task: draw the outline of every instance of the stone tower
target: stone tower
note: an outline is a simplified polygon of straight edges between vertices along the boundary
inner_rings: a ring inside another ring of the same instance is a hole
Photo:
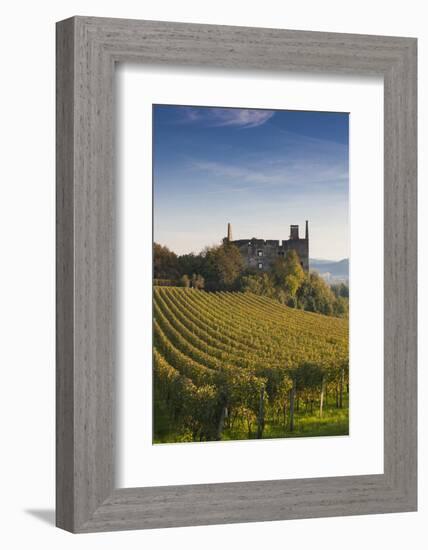
[[[227,240],[228,242],[232,242],[233,238],[232,237],[232,230],[231,225],[232,224],[228,223],[227,234]]]

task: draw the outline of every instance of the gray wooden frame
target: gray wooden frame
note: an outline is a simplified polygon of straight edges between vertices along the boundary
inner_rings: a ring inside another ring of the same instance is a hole
[[[417,158],[416,113],[416,39],[410,38],[343,34],[80,17],[73,18],[57,23],[57,457],[57,526],[73,532],[83,532],[258,521],[376,513],[413,511],[417,508],[416,291],[416,162]],[[375,475],[184,486],[116,489],[114,485],[114,363],[115,215],[113,102],[115,62],[201,66],[258,71],[307,71],[381,75],[384,79],[384,252],[384,335],[384,474]]]

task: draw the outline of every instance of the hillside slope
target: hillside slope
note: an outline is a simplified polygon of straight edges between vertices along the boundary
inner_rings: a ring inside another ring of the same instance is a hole
[[[156,394],[169,402],[168,408],[174,412],[187,407],[188,423],[192,425],[197,409],[200,415],[208,414],[212,417],[205,420],[203,439],[216,439],[214,431],[224,408],[247,411],[253,416],[258,414],[261,391],[267,407],[283,406],[294,380],[296,392],[306,397],[319,392],[322,383],[338,384],[348,362],[348,324],[347,320],[302,311],[286,307],[272,300],[249,293],[229,292],[208,293],[203,291],[173,287],[154,287],[154,374]],[[205,429],[210,422],[213,430],[208,436]],[[202,421],[196,422],[199,430]]]

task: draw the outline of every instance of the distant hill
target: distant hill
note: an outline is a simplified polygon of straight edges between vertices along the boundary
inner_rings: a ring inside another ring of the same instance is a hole
[[[318,272],[326,281],[332,283],[341,282],[345,282],[349,280],[349,259],[346,258],[339,261],[334,261],[322,259],[310,259],[309,264],[310,270]]]

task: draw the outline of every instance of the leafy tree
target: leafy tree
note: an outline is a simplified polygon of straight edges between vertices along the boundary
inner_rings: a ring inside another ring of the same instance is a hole
[[[180,279],[181,286],[187,288],[191,287],[190,286],[190,280],[187,274],[184,274]]]
[[[193,253],[188,253],[190,254],[185,254],[178,257],[178,265],[181,276],[185,274],[189,276],[194,273],[201,273],[203,268],[204,260],[201,254],[196,255]]]
[[[175,280],[179,278],[180,273],[177,255],[168,248],[157,243],[154,243],[153,250],[153,259],[154,279],[171,279]]]
[[[295,250],[289,250],[284,258],[280,257],[274,263],[272,267],[272,273],[275,279],[275,282],[280,285],[287,284],[292,288],[298,287],[305,278],[305,273],[300,263],[299,257]]]
[[[299,280],[300,279],[296,276],[291,274],[285,277],[284,286],[285,289],[288,294],[292,297],[294,297],[303,279]]]
[[[349,286],[344,283],[339,283],[341,284],[336,284],[331,286],[331,288],[333,292],[337,298],[344,298],[348,299],[349,297]]]
[[[241,281],[241,290],[245,292],[251,292],[260,296],[275,297],[275,288],[273,280],[271,276],[267,273],[263,273],[258,275],[251,274],[242,276]]]
[[[204,288],[205,282],[205,281],[202,275],[193,273],[191,283],[192,288],[199,289],[197,290],[201,290]]]
[[[295,295],[306,278],[305,272],[302,269],[298,255],[294,250],[289,250],[284,258],[278,258],[274,263],[272,267],[272,275],[277,288],[276,297],[281,303],[284,303],[291,307],[297,307],[298,302]]]
[[[328,284],[315,272],[311,272],[299,289],[297,295],[300,306],[304,309],[310,311],[322,313],[326,315],[333,315],[334,311],[334,305],[336,300],[334,294]]]
[[[238,280],[242,273],[244,266],[243,260],[239,250],[235,245],[226,242],[221,245],[207,248],[203,252],[204,261],[202,273],[206,281],[206,287],[211,290],[226,289],[233,289],[237,287]]]
[[[338,317],[347,317],[349,314],[349,299],[340,296],[336,298],[333,309],[334,315]]]

